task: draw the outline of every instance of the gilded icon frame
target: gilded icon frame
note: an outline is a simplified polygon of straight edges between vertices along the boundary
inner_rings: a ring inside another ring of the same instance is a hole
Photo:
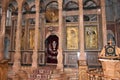
[[[97,50],[98,48],[98,29],[97,25],[86,25],[84,28],[84,35],[85,41],[84,39],[85,43],[85,50]]]
[[[67,45],[66,45],[68,50],[77,50],[79,48],[79,44],[78,33],[78,27],[76,26],[69,26],[68,25],[66,34],[67,38],[66,39]]]

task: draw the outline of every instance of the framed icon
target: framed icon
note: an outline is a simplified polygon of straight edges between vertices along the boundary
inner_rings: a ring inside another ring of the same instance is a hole
[[[85,36],[85,49],[88,50],[94,50],[98,49],[98,33],[97,26],[95,25],[87,25],[89,26],[85,26],[85,32],[84,30],[85,34],[84,32]]]
[[[67,27],[67,49],[73,49],[71,50],[75,49],[73,50],[78,49],[78,43],[79,45],[78,40],[78,27],[74,26],[70,27]]]

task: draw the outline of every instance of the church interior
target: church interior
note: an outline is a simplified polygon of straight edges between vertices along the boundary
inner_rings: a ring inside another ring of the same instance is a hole
[[[119,50],[120,44],[120,0],[0,0],[0,80],[120,80],[120,48]]]

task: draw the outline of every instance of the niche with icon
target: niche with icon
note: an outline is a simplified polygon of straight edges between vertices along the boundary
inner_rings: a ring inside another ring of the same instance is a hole
[[[50,35],[45,41],[45,48],[46,52],[45,50],[46,54],[46,63],[57,63],[57,59],[58,51],[57,52],[58,48],[58,41],[59,43],[58,38],[56,35]]]

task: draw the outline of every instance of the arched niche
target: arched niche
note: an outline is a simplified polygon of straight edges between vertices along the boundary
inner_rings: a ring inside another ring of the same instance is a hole
[[[59,40],[58,36],[54,34],[50,35],[46,38],[45,43],[45,53],[46,57],[45,60],[46,58],[46,63],[55,64],[57,64],[57,58],[58,52]]]

